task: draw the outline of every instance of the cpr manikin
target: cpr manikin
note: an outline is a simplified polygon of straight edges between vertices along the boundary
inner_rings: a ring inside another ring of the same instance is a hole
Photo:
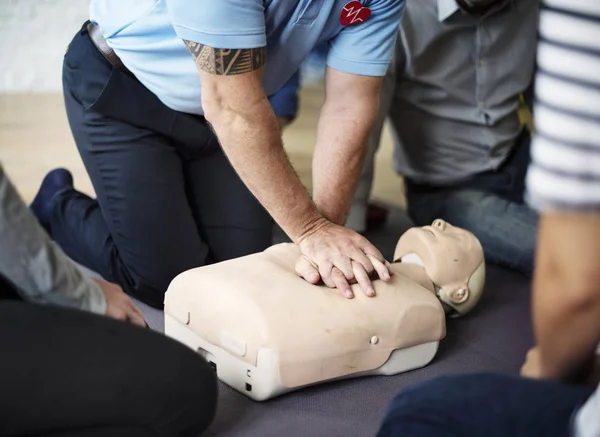
[[[425,366],[433,359],[446,332],[445,316],[462,316],[474,307],[483,292],[485,265],[481,245],[474,235],[437,219],[431,226],[410,228],[398,241],[391,267],[393,274],[390,281],[374,280],[375,297],[366,297],[358,285],[353,285],[354,299],[342,298],[335,290],[310,284],[296,275],[294,267],[299,255],[298,246],[288,243],[275,245],[260,253],[184,272],[173,280],[165,296],[165,333],[194,349],[212,363],[221,381],[256,400],[265,400],[302,387],[336,379],[368,375],[391,375]]]

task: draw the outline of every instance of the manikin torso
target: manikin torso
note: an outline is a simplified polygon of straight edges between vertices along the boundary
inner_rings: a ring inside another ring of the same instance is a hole
[[[483,255],[477,241],[471,234],[441,222],[434,222],[434,227],[414,228],[400,239],[394,259],[416,257],[423,266],[399,262],[391,264],[393,275],[389,282],[374,280],[375,297],[366,297],[357,284],[352,285],[355,299],[344,299],[334,290],[308,283],[295,274],[294,267],[300,253],[295,244],[278,244],[260,253],[188,271],[178,276],[170,286],[165,298],[165,313],[208,343],[224,350],[232,357],[254,367],[259,365],[261,351],[273,351],[277,354],[279,379],[285,387],[299,387],[376,369],[384,364],[395,350],[441,340],[445,335],[445,313],[436,294],[442,284],[431,279],[432,275],[454,285],[459,289],[467,287],[469,277],[483,262]],[[450,232],[443,233],[436,224],[443,223]],[[448,265],[457,265],[452,270],[458,274],[448,274]]]
[[[421,267],[396,264],[392,266],[394,273],[390,282],[374,281],[375,298],[367,298],[354,284],[355,299],[346,299],[324,286],[315,286],[298,277],[294,272],[294,265],[300,253],[295,244],[279,244],[261,253],[189,272],[175,280],[169,290],[177,289],[177,307],[194,308],[188,324],[191,329],[209,342],[225,348],[256,366],[258,350],[262,348],[279,351],[281,379],[288,386],[304,385],[378,367],[386,362],[393,350],[442,339],[445,334],[445,315],[433,291],[433,286]],[[170,294],[166,300],[165,311],[169,313],[173,311]],[[318,373],[308,364],[316,362],[321,363]]]

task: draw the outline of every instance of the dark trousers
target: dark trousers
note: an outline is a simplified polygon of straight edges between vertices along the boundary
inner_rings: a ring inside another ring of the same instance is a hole
[[[272,220],[236,174],[203,117],[174,111],[164,105],[134,77],[111,66],[90,41],[85,25],[71,43],[64,60],[63,85],[67,115],[76,144],[97,196],[96,200],[74,190],[62,191],[53,198],[50,229],[53,237],[68,255],[81,264],[99,273],[107,280],[118,283],[129,294],[154,307],[162,308],[164,294],[170,282],[177,274],[192,268],[261,251],[271,243]]]
[[[4,437],[26,436],[34,437],[198,437],[211,423],[215,414],[217,395],[216,375],[208,363],[192,350],[160,334],[103,317],[69,309],[42,306],[0,298],[0,435]]]
[[[593,392],[592,388],[569,385],[557,382],[525,379],[510,376],[490,374],[473,374],[441,377],[405,389],[392,403],[376,437],[569,437],[574,412],[582,405]]]

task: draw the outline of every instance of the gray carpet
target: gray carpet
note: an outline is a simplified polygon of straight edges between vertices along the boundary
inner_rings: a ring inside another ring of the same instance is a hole
[[[367,377],[325,384],[294,393],[263,403],[257,403],[221,384],[217,416],[212,426],[205,435],[235,437],[308,437],[366,437],[375,435],[388,405],[395,395],[408,385],[442,374],[485,371],[517,373],[527,350],[532,344],[529,297],[531,284],[525,278],[499,268],[489,267],[485,294],[476,310],[466,318],[448,321],[447,336],[442,342],[437,356],[430,365],[422,369],[391,377]],[[410,224],[402,211],[394,210],[387,225],[382,229],[369,233],[368,238],[379,247],[387,258],[391,259],[397,239]],[[162,313],[140,304],[150,324],[154,329],[163,330]],[[277,241],[283,241],[279,234]]]

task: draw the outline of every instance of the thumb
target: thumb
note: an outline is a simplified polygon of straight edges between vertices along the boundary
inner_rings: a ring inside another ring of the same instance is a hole
[[[308,282],[315,285],[319,282],[321,278],[317,268],[304,256],[300,256],[300,257],[296,263],[295,268],[296,274],[304,279]]]

